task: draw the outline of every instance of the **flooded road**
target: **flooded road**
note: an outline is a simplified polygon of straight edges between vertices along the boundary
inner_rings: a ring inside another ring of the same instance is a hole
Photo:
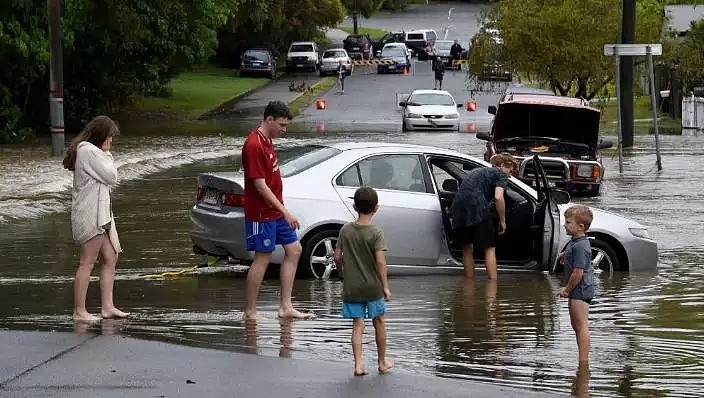
[[[501,275],[497,285],[486,284],[483,278],[468,283],[455,276],[391,278],[393,298],[388,311],[389,351],[397,359],[399,371],[469,379],[502,385],[577,394],[587,387],[592,396],[698,396],[704,387],[704,288],[700,282],[704,253],[704,193],[697,188],[704,163],[704,137],[662,136],[664,171],[656,173],[652,136],[637,136],[635,148],[626,151],[623,176],[619,176],[617,159],[608,153],[605,159],[607,170],[602,197],[580,201],[625,215],[647,225],[660,247],[659,269],[653,273],[616,274],[612,279],[602,280],[590,315],[592,335],[591,373],[589,379],[576,379],[576,346],[565,301],[554,298],[561,275],[522,273]],[[161,273],[191,269],[202,260],[193,254],[188,237],[189,211],[195,198],[196,178],[199,172],[233,169],[247,125],[227,136],[122,136],[113,151],[123,180],[115,195],[115,212],[125,250],[120,260],[116,288],[118,305],[136,315],[127,321],[107,321],[89,328],[90,332],[111,332],[190,345],[254,352],[264,355],[351,362],[349,323],[339,318],[340,281],[297,281],[294,290],[295,301],[317,315],[314,320],[280,324],[276,318],[278,280],[265,281],[260,301],[265,319],[255,326],[242,323],[244,278],[237,272],[186,273],[170,278],[154,278]],[[0,149],[0,303],[0,327],[10,329],[71,330],[72,280],[79,254],[72,241],[68,214],[70,177],[43,149]],[[278,145],[350,139],[431,144],[481,156],[484,143],[468,133],[332,132],[321,134],[307,130],[291,134]],[[98,285],[93,283],[89,292],[90,310],[97,310]],[[373,335],[366,334],[367,360],[372,361]]]

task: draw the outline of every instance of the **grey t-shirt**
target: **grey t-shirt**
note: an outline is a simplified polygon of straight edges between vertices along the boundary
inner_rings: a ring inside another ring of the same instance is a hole
[[[383,288],[380,277],[376,268],[375,253],[379,251],[387,251],[386,247],[383,232],[379,227],[372,225],[359,225],[355,223],[348,223],[340,229],[337,246],[342,251],[343,267],[343,289],[342,300],[349,302],[364,302],[376,300],[384,297]]]
[[[574,288],[570,294],[570,299],[592,299],[595,294],[595,290],[593,272],[593,268],[591,264],[591,246],[588,237],[584,236],[571,239],[566,246],[564,252],[564,266],[565,276],[568,281],[574,268],[580,268],[584,269],[584,273],[582,279],[578,285]]]
[[[490,203],[494,196],[496,187],[500,187],[505,189],[508,183],[508,175],[498,168],[491,167],[487,168],[477,168],[469,171],[462,181],[459,187],[450,209],[450,213],[452,217],[452,224],[453,228],[467,227],[481,222],[491,216],[490,209]]]

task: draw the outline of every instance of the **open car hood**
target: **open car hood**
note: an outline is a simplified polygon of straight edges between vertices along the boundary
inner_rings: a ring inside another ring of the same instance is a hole
[[[529,102],[511,102],[501,103],[498,107],[492,127],[492,139],[496,142],[506,138],[519,137],[548,137],[571,142],[585,144],[592,148],[596,148],[598,141],[600,110],[585,105],[573,106],[540,103],[538,100]]]

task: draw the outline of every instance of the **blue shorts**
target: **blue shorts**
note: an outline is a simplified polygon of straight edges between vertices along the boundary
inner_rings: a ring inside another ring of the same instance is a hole
[[[366,302],[351,302],[343,301],[342,306],[342,317],[347,319],[368,318],[372,319],[385,314],[386,306],[385,300],[383,298]]]
[[[255,222],[245,219],[246,250],[264,253],[272,253],[277,245],[285,245],[296,242],[298,238],[296,231],[292,230],[283,217],[276,220]]]

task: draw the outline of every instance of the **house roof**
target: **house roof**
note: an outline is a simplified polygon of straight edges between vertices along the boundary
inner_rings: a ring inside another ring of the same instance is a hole
[[[681,33],[689,31],[691,26],[691,22],[704,19],[704,5],[682,4],[680,5],[671,5],[665,6],[665,13],[668,18],[666,29],[677,33]]]

